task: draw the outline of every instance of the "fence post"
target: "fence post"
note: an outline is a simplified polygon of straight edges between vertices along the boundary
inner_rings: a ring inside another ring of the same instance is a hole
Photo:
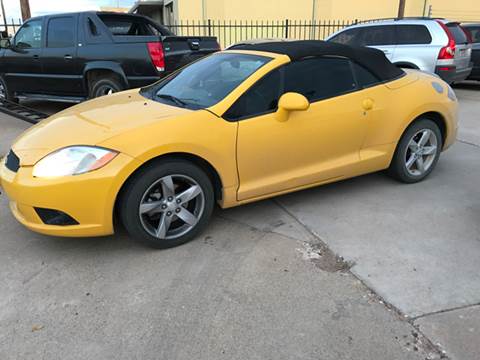
[[[290,20],[286,19],[285,24],[285,38],[288,39],[289,35],[289,21]]]
[[[208,36],[211,36],[211,19],[208,19]]]

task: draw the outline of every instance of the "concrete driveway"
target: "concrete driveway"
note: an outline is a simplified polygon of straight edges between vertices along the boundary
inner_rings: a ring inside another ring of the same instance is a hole
[[[478,359],[480,330],[480,193],[478,189],[480,172],[480,85],[465,85],[455,90],[461,101],[461,126],[458,142],[442,156],[436,170],[426,182],[414,185],[398,184],[382,174],[374,174],[234,209],[216,212],[212,225],[201,238],[184,246],[166,251],[151,251],[133,243],[122,233],[106,238],[78,239],[56,239],[31,233],[16,223],[8,211],[5,196],[0,197],[0,359],[357,359],[432,359],[448,357],[463,360]],[[29,125],[0,115],[0,152],[6,152],[14,136]]]

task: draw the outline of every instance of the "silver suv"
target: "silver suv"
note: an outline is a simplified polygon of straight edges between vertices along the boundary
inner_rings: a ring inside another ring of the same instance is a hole
[[[382,50],[390,61],[400,67],[418,69],[437,74],[448,83],[464,80],[468,77],[472,69],[471,58],[472,45],[469,40],[469,36],[459,23],[448,21],[444,19],[420,18],[411,18],[409,19],[400,19],[386,20],[350,26],[330,36],[327,40],[348,45],[373,47]]]

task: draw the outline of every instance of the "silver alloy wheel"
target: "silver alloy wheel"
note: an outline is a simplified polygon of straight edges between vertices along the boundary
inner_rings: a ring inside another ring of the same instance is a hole
[[[194,228],[203,214],[205,207],[205,198],[203,190],[195,180],[185,175],[170,175],[162,178],[157,181],[148,188],[143,195],[139,207],[139,216],[144,229],[151,235],[159,239],[168,240],[174,239],[184,235]]]
[[[420,176],[427,172],[434,162],[437,155],[438,140],[436,135],[431,129],[422,129],[416,133],[410,140],[406,149],[405,156],[405,165],[409,174],[415,176]]]

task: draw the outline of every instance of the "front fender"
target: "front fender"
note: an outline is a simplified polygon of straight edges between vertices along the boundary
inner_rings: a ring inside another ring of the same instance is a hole
[[[205,161],[213,167],[219,176],[224,189],[224,195],[226,199],[235,199],[234,192],[238,186],[238,177],[236,157],[236,149],[237,123],[229,122],[217,117],[208,111],[199,110],[168,118],[161,118],[145,125],[134,128],[114,136],[97,145],[110,148],[129,155],[142,164],[159,157],[174,154],[185,154],[192,155]],[[137,116],[147,118],[154,114],[146,112]],[[132,116],[132,121],[135,121],[135,116]]]

